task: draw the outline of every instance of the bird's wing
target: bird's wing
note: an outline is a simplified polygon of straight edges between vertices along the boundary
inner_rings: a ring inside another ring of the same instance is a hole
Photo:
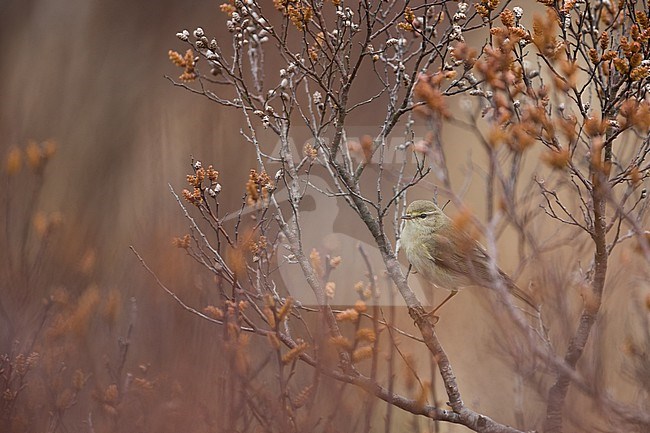
[[[486,253],[480,245],[474,240],[468,236],[462,233],[453,233],[451,237],[438,234],[433,234],[431,243],[427,245],[429,248],[428,252],[429,256],[435,265],[462,277],[468,278],[477,284],[479,284],[489,270],[487,269],[488,257]],[[475,260],[471,260],[474,256]]]
[[[475,240],[464,233],[454,232],[450,237],[437,234],[432,235],[432,241],[429,245],[428,255],[435,265],[452,273],[459,277],[468,279],[473,284],[488,288],[494,286],[494,278],[489,267],[490,259],[485,249]],[[521,290],[507,274],[497,268],[500,277],[512,294],[536,310],[538,310],[536,303],[527,293]]]

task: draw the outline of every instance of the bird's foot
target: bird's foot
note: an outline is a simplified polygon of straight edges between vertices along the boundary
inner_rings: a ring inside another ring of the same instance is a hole
[[[414,325],[417,326],[419,321],[430,320],[430,321],[432,325],[436,325],[438,322],[440,318],[434,314],[436,311],[435,309],[430,312],[426,312],[423,308],[420,308],[420,313],[415,316],[411,315],[414,319]]]
[[[440,319],[440,317],[436,315],[435,314],[435,313],[437,309],[435,309],[430,312],[426,313],[425,312],[425,317],[429,317],[431,320],[433,325],[437,324]]]

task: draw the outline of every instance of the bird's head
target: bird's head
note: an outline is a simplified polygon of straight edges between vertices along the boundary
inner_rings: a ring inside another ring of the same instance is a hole
[[[406,221],[406,224],[410,225],[412,224],[421,227],[436,230],[440,228],[448,219],[441,209],[433,202],[428,200],[417,200],[410,203],[405,213],[401,218]]]

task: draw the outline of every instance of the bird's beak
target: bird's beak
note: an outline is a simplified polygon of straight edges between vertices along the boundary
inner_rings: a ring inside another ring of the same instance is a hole
[[[408,220],[413,219],[413,216],[408,214],[405,214],[401,216],[401,219],[404,220]]]

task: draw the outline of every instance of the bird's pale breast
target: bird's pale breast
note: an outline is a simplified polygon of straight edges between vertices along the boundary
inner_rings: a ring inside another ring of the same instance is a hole
[[[421,233],[413,224],[406,224],[402,236],[403,244],[408,261],[414,267],[418,274],[428,282],[449,290],[456,288],[453,275],[447,270],[436,265],[435,258],[435,246],[423,241],[428,237],[425,233]]]

